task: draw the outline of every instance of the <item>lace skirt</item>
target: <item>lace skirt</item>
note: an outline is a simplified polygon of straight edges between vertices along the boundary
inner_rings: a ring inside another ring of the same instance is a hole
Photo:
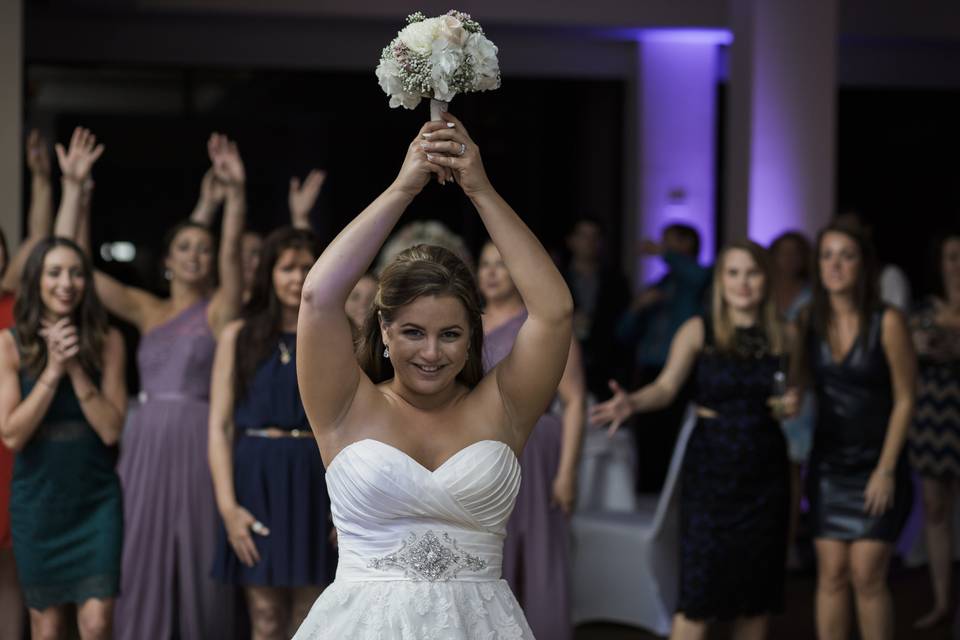
[[[293,640],[463,640],[479,638],[494,640],[533,640],[533,636],[522,611],[505,580],[426,582],[405,580],[359,581],[337,580],[327,588],[314,605]]]

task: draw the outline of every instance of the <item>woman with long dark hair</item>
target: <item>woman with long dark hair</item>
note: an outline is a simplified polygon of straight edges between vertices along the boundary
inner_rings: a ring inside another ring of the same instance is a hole
[[[299,640],[346,639],[367,637],[532,638],[532,633],[506,582],[500,579],[504,530],[519,488],[519,456],[535,424],[554,395],[566,362],[571,338],[572,299],[563,279],[537,239],[488,181],[477,146],[458,119],[445,112],[440,121],[426,123],[408,147],[400,172],[393,184],[345,228],[316,261],[304,285],[299,317],[297,363],[303,400],[326,467],[332,514],[338,533],[339,557],[336,580],[320,596],[295,637]],[[360,335],[358,353],[354,353],[344,303],[411,202],[434,176],[455,181],[470,199],[512,274],[529,313],[510,352],[491,372],[484,374],[480,294],[470,268],[449,249],[419,244],[403,252],[381,272],[377,295]]]
[[[869,640],[893,637],[893,607],[886,579],[894,544],[910,511],[912,490],[906,457],[902,454],[914,405],[917,363],[906,321],[901,311],[880,304],[873,248],[862,227],[839,220],[820,232],[816,245],[817,271],[813,299],[799,346],[804,375],[816,393],[818,413],[807,481],[818,566],[816,624],[819,639],[847,639],[850,625],[849,592],[852,584],[861,638]]]
[[[953,508],[960,479],[960,233],[956,231],[939,236],[934,254],[939,288],[910,318],[914,345],[919,357],[919,383],[916,410],[908,436],[908,456],[911,464],[922,478],[924,523],[929,567],[934,597],[934,608],[916,623],[917,628],[928,628],[946,621],[950,611],[953,564]]]
[[[232,615],[233,590],[210,578],[216,544],[217,514],[207,458],[210,375],[217,339],[224,327],[240,313],[243,288],[240,247],[245,214],[245,170],[236,145],[223,135],[213,134],[207,143],[214,174],[226,191],[219,252],[208,227],[188,220],[175,226],[167,235],[163,265],[170,295],[162,298],[137,287],[126,285],[99,271],[93,275],[97,292],[110,312],[135,326],[142,333],[137,355],[142,391],[125,429],[118,469],[123,487],[125,535],[121,592],[116,608],[116,638],[133,640],[176,635],[185,638],[233,638]],[[83,220],[79,219],[79,207],[61,208],[57,225],[58,235],[75,236]]]
[[[15,327],[0,334],[0,434],[4,444],[16,452],[10,510],[17,570],[30,613],[32,637],[60,638],[66,635],[66,604],[77,604],[77,620],[82,639],[110,638],[113,602],[119,587],[122,522],[120,485],[114,468],[118,441],[125,411],[124,346],[119,332],[109,328],[105,312],[93,289],[91,264],[77,245],[60,237],[40,241],[27,260],[15,309]]]
[[[670,404],[691,375],[697,376],[693,400],[698,418],[683,460],[680,511],[680,595],[670,637],[674,640],[703,639],[716,620],[733,620],[733,638],[754,640],[766,637],[769,615],[783,609],[789,504],[789,468],[786,443],[776,418],[796,412],[798,396],[795,390],[777,389],[777,375],[786,375],[787,336],[778,316],[772,290],[772,270],[765,250],[751,241],[728,244],[719,255],[714,271],[711,315],[687,320],[674,337],[665,369],[653,383],[629,394],[611,380],[612,399],[593,408],[591,418],[595,425],[610,424],[613,431],[634,413],[653,411]]]
[[[324,469],[300,399],[295,366],[297,323],[303,281],[318,255],[316,239],[310,231],[284,227],[271,233],[264,242],[262,256],[242,319],[227,325],[219,341],[214,363],[209,430],[209,457],[219,511],[224,524],[219,541],[213,575],[220,581],[245,587],[254,640],[291,637],[332,575],[333,552],[329,545],[329,505],[324,480]]]

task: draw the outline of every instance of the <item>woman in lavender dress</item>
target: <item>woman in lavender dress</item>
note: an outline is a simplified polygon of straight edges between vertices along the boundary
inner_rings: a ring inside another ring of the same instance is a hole
[[[550,412],[545,413],[536,424],[520,458],[522,481],[515,508],[507,524],[507,534],[504,545],[503,574],[517,597],[536,637],[562,640],[572,638],[572,628],[569,616],[569,573],[568,518],[573,508],[576,491],[576,473],[584,421],[585,387],[577,342],[573,339],[569,358],[557,392],[564,406],[562,419]],[[486,303],[484,314],[484,369],[489,371],[508,355],[527,316],[522,299],[496,246],[488,242],[481,254],[478,272],[478,282]]]
[[[243,291],[240,246],[245,214],[244,167],[235,144],[215,133],[207,144],[216,179],[227,189],[218,264],[221,277],[219,287],[214,287],[214,239],[206,226],[184,221],[170,232],[164,264],[171,295],[165,299],[123,284],[102,273],[95,272],[95,289],[109,311],[137,327],[142,335],[137,356],[142,388],[139,407],[133,408],[123,436],[118,470],[123,490],[124,532],[120,594],[116,604],[115,638],[135,640],[176,636],[184,640],[232,638],[234,589],[216,583],[209,574],[214,558],[218,518],[207,460],[207,428],[210,378],[216,339],[223,327],[238,315]],[[78,227],[62,210],[57,225]]]

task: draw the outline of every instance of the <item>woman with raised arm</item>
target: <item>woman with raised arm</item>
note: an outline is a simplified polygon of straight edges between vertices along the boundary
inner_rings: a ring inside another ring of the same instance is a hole
[[[573,630],[570,614],[570,569],[568,519],[573,510],[576,493],[576,477],[585,416],[585,384],[578,340],[571,340],[570,353],[558,390],[559,400],[562,404],[562,418],[549,410],[539,419],[520,457],[523,480],[513,513],[508,521],[503,557],[503,574],[524,610],[529,624],[537,637],[562,640],[571,638]],[[522,299],[496,246],[488,242],[481,252],[477,279],[484,299],[484,365],[486,370],[492,369],[508,354],[527,315]]]
[[[310,215],[326,179],[326,172],[318,169],[312,169],[303,181],[295,176],[290,179],[288,194],[288,203],[292,226],[298,229],[311,230]],[[216,176],[212,168],[203,176],[199,197],[189,220],[207,227],[211,226],[218,210],[226,196],[226,187]],[[257,231],[247,228],[243,233],[241,244],[241,257],[244,288],[243,301],[249,301],[252,290],[254,279],[263,249],[264,237]]]
[[[593,408],[591,418],[594,425],[610,424],[613,432],[633,413],[656,410],[671,403],[690,375],[695,375],[696,424],[683,457],[680,506],[680,594],[670,638],[674,640],[702,640],[716,620],[732,620],[735,640],[752,640],[766,637],[769,615],[783,609],[789,502],[789,470],[786,443],[776,417],[796,412],[799,397],[796,390],[777,389],[776,381],[785,374],[786,333],[779,321],[771,289],[772,271],[765,250],[751,241],[728,244],[717,258],[710,316],[692,318],[682,325],[672,342],[665,368],[653,383],[627,395],[611,380],[614,398]]]
[[[91,264],[76,244],[64,238],[47,238],[34,248],[25,266],[15,310],[15,328],[0,333],[0,433],[4,445],[16,451],[10,510],[17,570],[29,610],[33,638],[65,638],[67,633],[66,605],[77,605],[77,621],[82,640],[110,638],[113,602],[119,587],[122,532],[121,490],[115,469],[116,449],[125,414],[124,347],[120,333],[108,327],[107,318],[93,288]]]
[[[31,175],[31,197],[28,218],[27,235],[11,259],[5,236],[0,230],[0,249],[2,253],[0,264],[0,330],[10,328],[14,323],[13,310],[16,292],[19,287],[24,263],[35,245],[49,235],[52,226],[53,210],[50,157],[46,142],[37,130],[31,130],[26,142],[26,163]],[[0,620],[4,620],[4,625],[0,625],[0,640],[21,640],[22,634],[24,604],[17,579],[13,553],[9,516],[10,493],[14,459],[11,451],[0,442]]]
[[[214,367],[209,428],[209,457],[219,511],[223,520],[213,574],[219,581],[244,587],[255,640],[290,638],[332,576],[335,554],[327,542],[330,532],[329,509],[322,462],[300,399],[295,364],[297,320],[303,282],[318,254],[316,238],[310,231],[285,227],[272,232],[265,240],[264,251],[243,317],[227,326],[218,342]]]
[[[572,297],[546,251],[486,178],[478,149],[459,120],[445,113],[442,120],[425,124],[408,148],[399,175],[391,186],[341,232],[313,266],[304,287],[299,319],[297,361],[302,397],[324,461],[340,555],[336,581],[319,598],[295,638],[426,637],[463,638],[486,637],[533,638],[507,582],[500,580],[502,541],[520,482],[519,455],[532,429],[554,395],[566,363],[571,337]],[[511,272],[529,314],[510,353],[486,376],[482,370],[483,336],[479,293],[469,267],[448,250],[422,244],[403,252],[382,271],[378,294],[361,334],[358,354],[354,354],[344,303],[404,211],[433,175],[457,182],[468,196]]]
[[[847,639],[850,631],[850,592],[852,586],[860,635],[865,640],[885,640],[893,637],[893,605],[887,583],[887,572],[895,543],[910,512],[913,492],[904,446],[915,402],[917,363],[909,328],[901,311],[881,304],[877,283],[877,269],[872,245],[865,230],[854,221],[836,220],[819,234],[816,245],[818,270],[812,302],[800,344],[804,374],[816,393],[818,413],[807,479],[807,489],[818,568],[816,600],[816,629],[820,640]]]
[[[109,311],[140,329],[141,339],[137,356],[142,389],[138,406],[133,409],[125,431],[118,469],[124,491],[125,534],[121,594],[117,601],[115,633],[119,639],[165,638],[175,635],[185,638],[232,638],[232,589],[216,583],[209,574],[214,558],[218,520],[207,460],[207,430],[210,378],[217,336],[239,313],[243,288],[240,263],[240,241],[245,217],[244,168],[236,145],[220,134],[212,135],[207,145],[216,179],[226,187],[225,208],[218,262],[221,283],[216,286],[213,237],[207,227],[193,222],[182,222],[168,233],[164,265],[171,295],[164,299],[138,288],[125,285],[101,272],[94,272],[95,288]],[[76,232],[78,211],[61,208],[56,227],[64,233]]]

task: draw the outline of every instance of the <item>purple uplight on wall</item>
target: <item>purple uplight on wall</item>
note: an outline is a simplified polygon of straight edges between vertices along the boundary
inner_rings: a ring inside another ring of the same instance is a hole
[[[616,39],[633,40],[640,42],[668,42],[676,44],[699,44],[728,45],[733,42],[733,35],[729,30],[712,28],[634,28],[632,29],[610,29],[603,32],[607,37]]]
[[[644,237],[657,239],[666,225],[678,221],[695,227],[701,234],[701,263],[713,261],[715,240],[715,165],[716,90],[719,45],[731,42],[731,33],[721,30],[633,30],[639,43],[638,105],[640,122],[640,208],[638,212],[637,241]],[[637,261],[636,282],[648,282],[659,278],[666,268],[660,259],[645,258]]]

